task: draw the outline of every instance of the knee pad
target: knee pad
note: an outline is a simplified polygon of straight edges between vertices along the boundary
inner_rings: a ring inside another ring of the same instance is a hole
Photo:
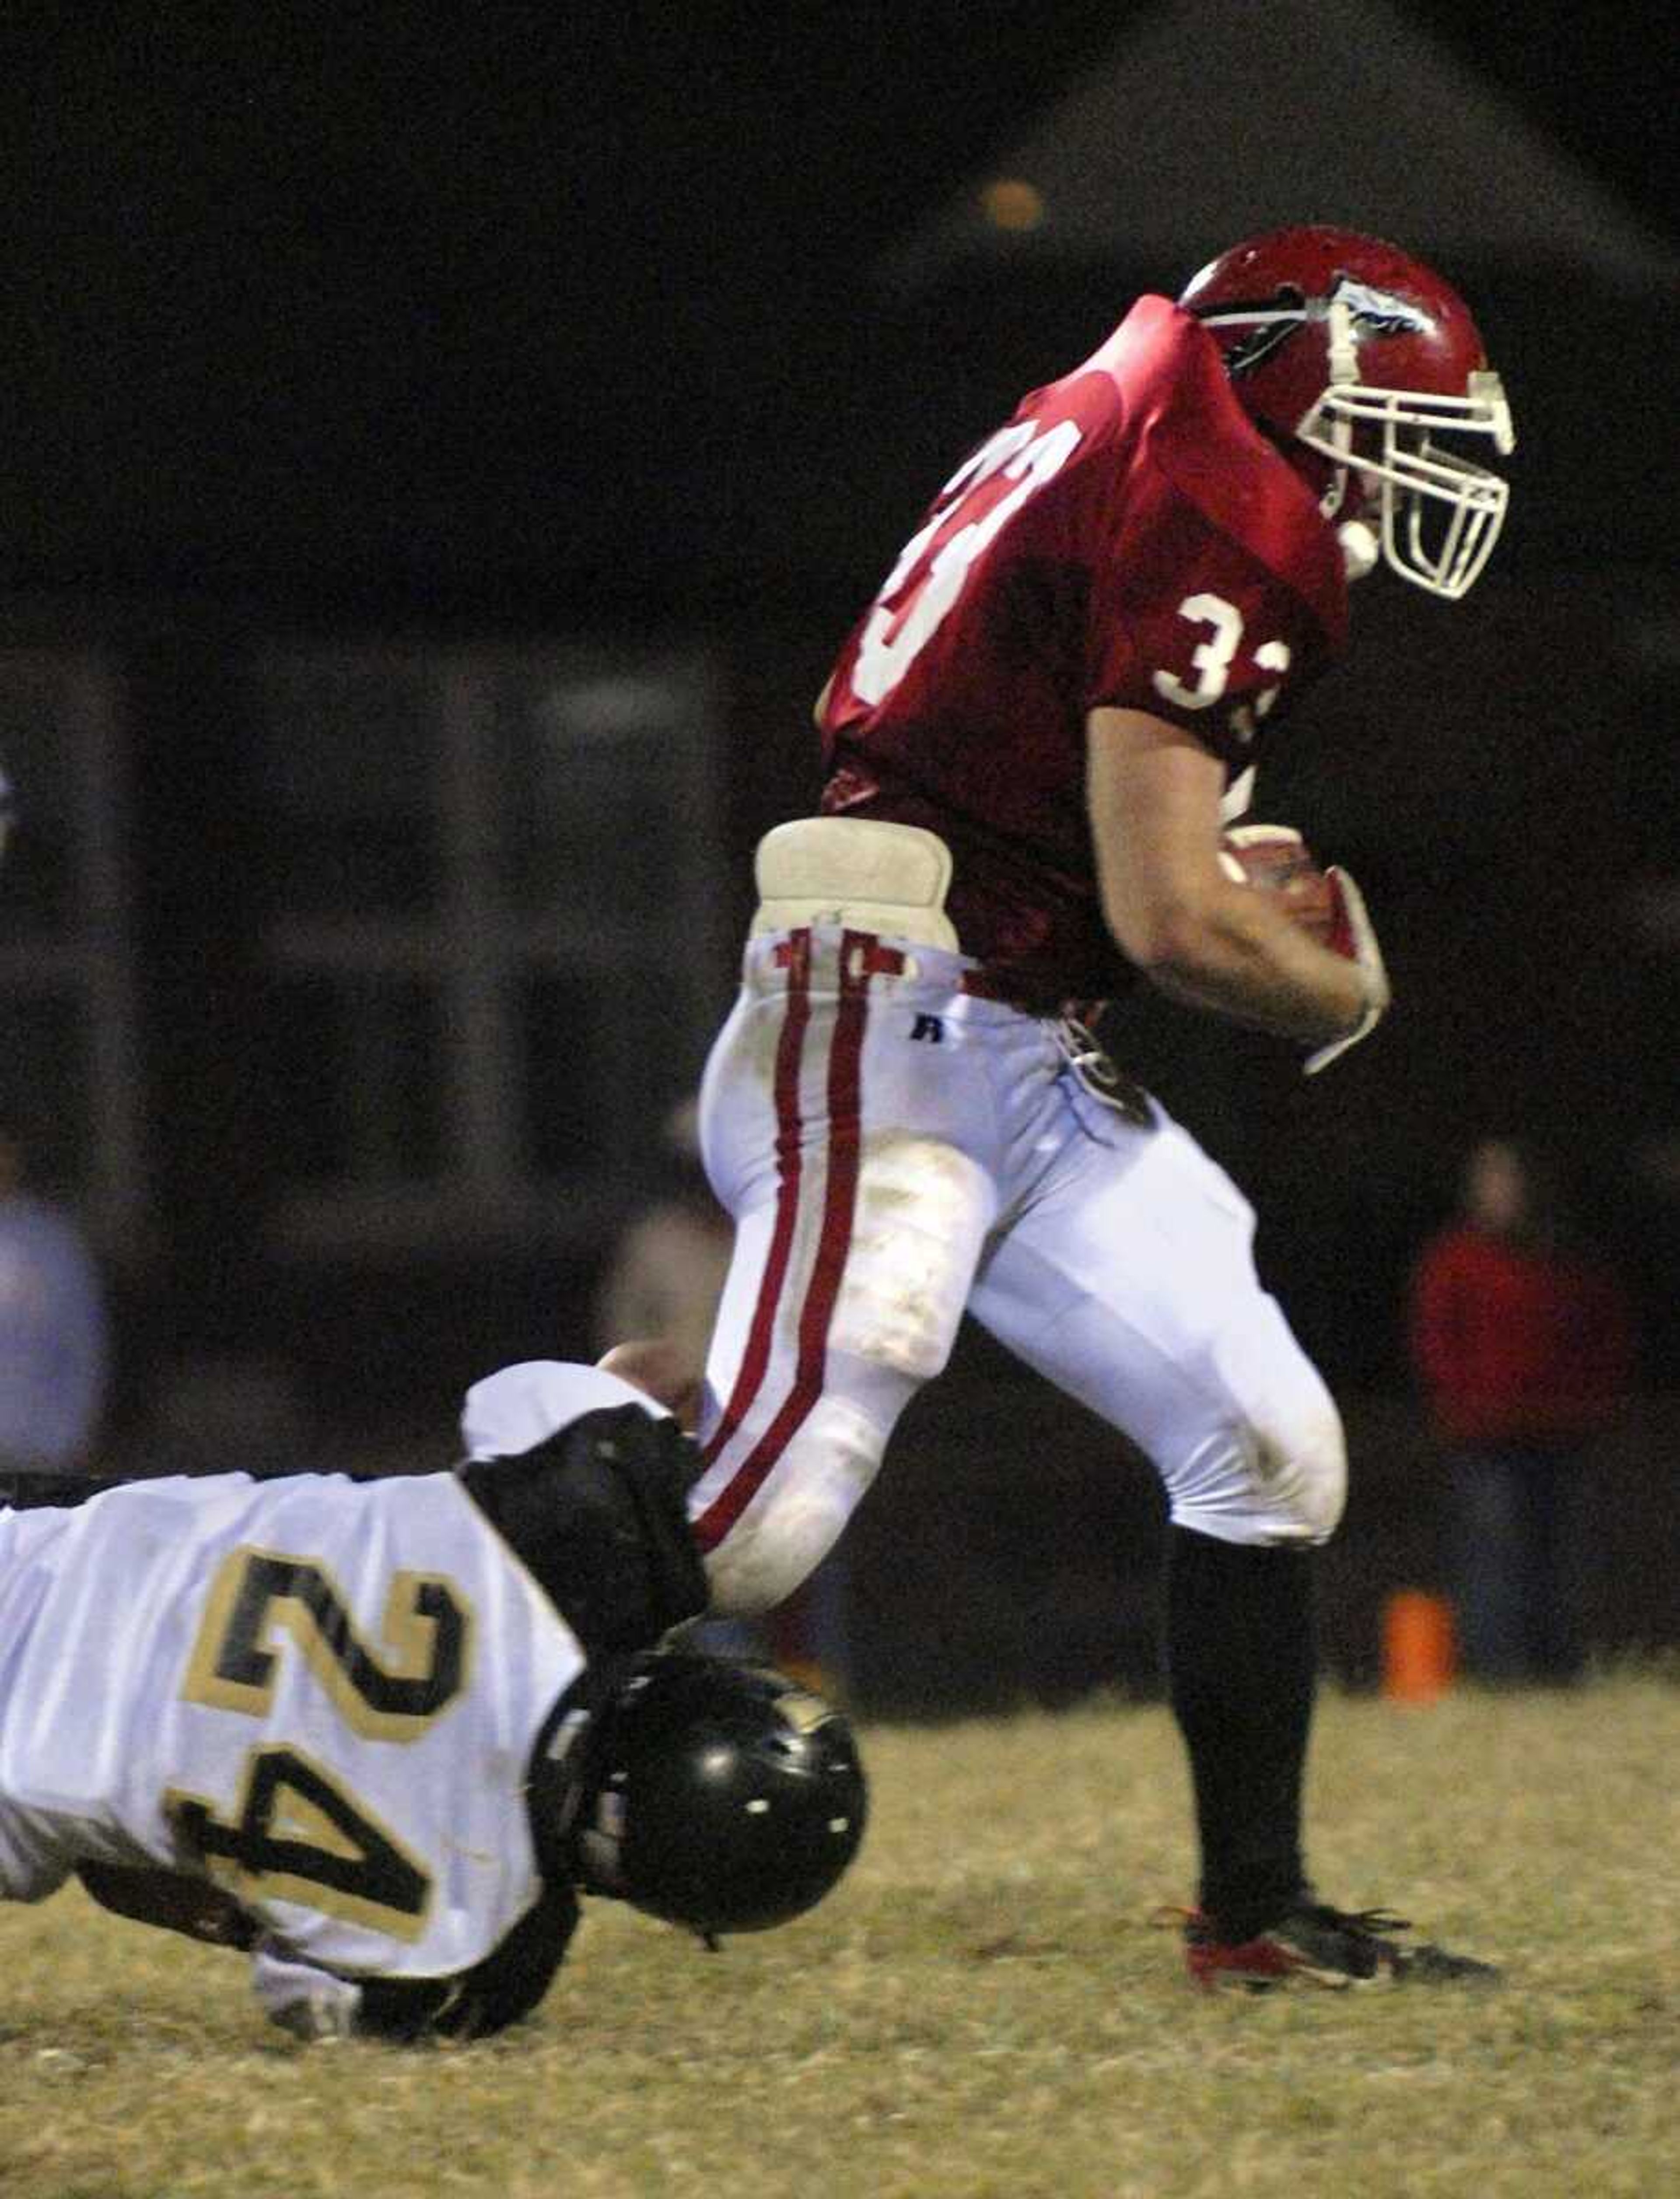
[[[1240,1543],[1317,1545],[1328,1541],[1340,1520],[1346,1501],[1346,1450],[1340,1417],[1327,1394],[1319,1406],[1293,1414],[1286,1423],[1262,1427],[1252,1423],[1227,1429],[1166,1476],[1172,1522],[1224,1541]]]
[[[1192,1454],[1166,1475],[1175,1521],[1224,1539],[1239,1543],[1316,1545],[1328,1540],[1342,1517],[1346,1484],[1346,1450],[1340,1417],[1328,1389],[1270,1298],[1259,1298],[1223,1330],[1212,1362],[1224,1397],[1224,1409]]]
[[[1284,1440],[1256,1430],[1256,1478],[1270,1508],[1285,1524],[1272,1538],[1318,1544],[1328,1540],[1340,1523],[1345,1508],[1346,1488],[1346,1447],[1340,1416],[1328,1403],[1322,1412],[1299,1417]]]
[[[834,1546],[881,1464],[888,1432],[843,1398],[831,1396],[818,1401],[768,1478],[718,1543],[703,1554],[713,1613],[744,1617],[769,1610],[785,1601]]]

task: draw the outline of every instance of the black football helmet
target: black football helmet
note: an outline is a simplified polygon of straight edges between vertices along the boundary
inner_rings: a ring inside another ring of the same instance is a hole
[[[706,1936],[768,1929],[799,1916],[829,1893],[859,1849],[867,1816],[867,1788],[850,1724],[831,1706],[774,1669],[673,1651],[642,1656],[602,1714],[590,1748],[590,1788],[580,1811],[575,1858],[581,1885]]]

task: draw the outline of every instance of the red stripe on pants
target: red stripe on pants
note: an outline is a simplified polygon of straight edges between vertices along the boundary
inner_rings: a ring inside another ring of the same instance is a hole
[[[805,1036],[809,1020],[810,932],[796,931],[788,942],[788,983],[783,1024],[778,1039],[774,1081],[776,1129],[775,1150],[778,1183],[776,1211],[771,1241],[741,1365],[723,1416],[702,1449],[708,1465],[730,1441],[757,1397],[768,1362],[776,1307],[785,1282],[797,1216],[801,1180],[799,1072]]]
[[[828,1334],[842,1280],[853,1228],[861,1145],[861,1056],[866,1020],[868,971],[863,935],[843,933],[840,959],[840,996],[828,1070],[828,1179],[818,1244],[798,1325],[798,1355],[793,1386],[775,1418],[735,1473],[694,1525],[695,1538],[702,1550],[714,1548],[728,1532],[770,1474],[823,1391]],[[782,1048],[777,1049],[778,1161],[783,1175],[774,1239],[749,1337],[748,1356],[758,1356],[753,1393],[760,1384],[786,1269],[799,1188],[797,1063],[791,1078],[791,1095],[783,1089]],[[745,1358],[725,1420],[732,1432],[752,1398],[735,1411],[748,1369]],[[708,1461],[723,1447],[724,1423],[706,1449]],[[796,966],[800,978],[808,978],[808,964]]]

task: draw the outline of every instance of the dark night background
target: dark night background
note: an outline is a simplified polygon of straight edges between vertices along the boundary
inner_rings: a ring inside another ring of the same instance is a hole
[[[9,395],[23,435],[11,453],[8,566],[15,586],[177,592],[385,615],[601,621],[729,617],[747,572],[790,609],[870,585],[881,539],[863,526],[839,575],[806,485],[891,399],[935,314],[960,325],[962,303],[884,312],[869,280],[878,256],[1152,9],[1066,1],[1038,10],[978,7],[520,9],[113,10],[26,38],[8,75]],[[1401,9],[1654,224],[1671,218],[1659,160],[1675,90],[1665,10],[1454,7]],[[989,345],[949,355],[931,414],[939,443],[961,440],[1025,353],[1061,358],[1038,300],[998,303]],[[1602,437],[1649,358],[1637,302],[1616,330],[1620,387],[1577,436]],[[1540,302],[1554,357],[1591,339],[1592,301],[1555,283]],[[1089,282],[1067,317],[1096,329],[1125,296],[1094,297]],[[1580,515],[1562,510],[1535,522],[1560,549],[1580,539]],[[916,477],[881,485],[888,515],[920,503]],[[1661,551],[1654,497],[1642,536],[1634,555]],[[1177,283],[1177,266],[1126,271]]]
[[[444,1423],[459,1385],[491,1359],[583,1348],[589,1257],[430,1246],[414,1257],[300,1261],[272,1253],[270,1164],[315,1075],[253,969],[262,912],[286,886],[249,736],[245,657],[268,637],[668,644],[712,652],[726,692],[718,900],[726,936],[746,913],[753,839],[814,790],[805,712],[838,638],[943,470],[1028,386],[1081,356],[1142,287],[1176,288],[1228,235],[1175,261],[959,265],[909,294],[880,282],[882,255],[999,156],[1149,8],[1061,6],[120,9],[15,17],[6,34],[3,639],[30,649],[98,643],[125,666],[148,1181],[141,1221],[110,1247],[124,1299],[124,1409],[143,1418],[159,1366],[197,1353],[285,1350],[329,1415],[402,1409]],[[1408,1018],[1312,1088],[1268,1047],[1146,1003],[1119,1018],[1115,1039],[1257,1195],[1263,1259],[1332,1376],[1378,1391],[1404,1385],[1395,1297],[1409,1251],[1444,1206],[1463,1140],[1487,1126],[1531,1127],[1563,1146],[1595,1227],[1630,1263],[1648,1316],[1656,1386],[1675,1347],[1674,1043],[1680,1000],[1672,934],[1639,919],[1670,879],[1676,808],[1672,686],[1680,626],[1671,560],[1676,296],[1564,263],[1535,252],[1450,271],[1472,298],[1520,418],[1512,522],[1491,576],[1466,607],[1357,598],[1353,656],[1280,744],[1264,802],[1350,862],[1379,908]],[[1661,236],[1672,219],[1659,158],[1674,106],[1670,11],[1434,4],[1398,9]],[[655,1006],[644,1052],[662,1100],[698,1066],[660,1056]],[[653,1161],[611,1176],[606,1222],[653,1184]],[[14,870],[27,886],[30,788]],[[50,1095],[30,1099],[50,1158]],[[32,1083],[14,1053],[9,1104]]]

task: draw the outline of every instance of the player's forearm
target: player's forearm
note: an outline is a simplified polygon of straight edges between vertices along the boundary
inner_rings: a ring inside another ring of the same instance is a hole
[[[120,1867],[86,1861],[78,1867],[78,1875],[85,1890],[102,1905],[117,1915],[212,1944],[247,1950],[254,1942],[257,1932],[249,1916],[229,1894],[200,1878],[168,1870]]]
[[[1323,1044],[1354,1029],[1370,1006],[1366,975],[1357,964],[1319,945],[1259,894],[1213,878],[1196,892],[1114,925],[1120,947],[1156,986],[1173,998],[1307,1044]]]
[[[1229,879],[1218,860],[1224,767],[1216,755],[1182,727],[1133,709],[1102,708],[1089,722],[1088,807],[1104,918],[1121,951],[1161,989],[1176,998],[1318,1047],[1355,1030],[1369,1006],[1366,976],[1353,961],[1328,950],[1288,918],[1272,897]]]
[[[579,1921],[578,1899],[570,1885],[551,1885],[484,1958],[469,1969],[442,1977],[341,1976],[300,1957],[276,1939],[265,1939],[256,1949],[253,1969],[253,1988],[270,2019],[297,2037],[311,2042],[359,2036],[405,2044],[435,2036],[467,2039],[489,2037],[529,2015],[540,2002],[558,1970]]]

